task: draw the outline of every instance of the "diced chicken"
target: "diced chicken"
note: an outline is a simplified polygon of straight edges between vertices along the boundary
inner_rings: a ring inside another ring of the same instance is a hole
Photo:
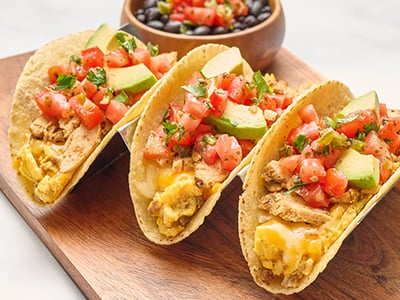
[[[195,174],[196,186],[210,190],[216,183],[220,183],[224,181],[229,174],[229,172],[222,169],[221,170],[220,164],[217,163],[213,165],[209,165],[202,161],[195,165]]]
[[[294,222],[303,222],[315,225],[320,225],[330,220],[330,216],[327,210],[320,209],[311,207],[307,205],[301,197],[296,194],[292,193],[287,194],[281,193],[269,193],[258,199],[257,207],[267,211],[272,215],[277,216],[287,221]]]
[[[173,160],[171,172],[176,174],[191,171],[193,171],[194,167],[193,162],[190,157],[187,157],[183,158],[177,158]]]
[[[286,187],[286,185],[289,180],[291,176],[292,175],[288,173],[283,171],[279,165],[279,162],[275,160],[272,160],[265,166],[261,175],[261,176],[264,180],[266,189],[271,192],[276,192],[281,190]]]
[[[67,140],[65,144],[65,149],[62,154],[62,158],[60,166],[60,172],[64,173],[73,170],[82,164],[82,163],[101,141],[101,126],[99,125],[93,129],[89,130],[82,125],[75,129]]]

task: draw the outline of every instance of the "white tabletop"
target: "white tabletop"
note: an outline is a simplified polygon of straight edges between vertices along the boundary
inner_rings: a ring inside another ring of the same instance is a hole
[[[283,46],[291,51],[326,77],[340,80],[347,84],[356,95],[375,89],[383,102],[387,103],[392,107],[400,108],[400,98],[398,94],[400,79],[400,6],[396,0],[377,1],[367,0],[338,1],[316,0],[308,0],[298,1],[282,0],[286,18],[286,34]],[[83,294],[56,260],[5,197],[0,192],[0,295],[0,299],[85,299]],[[0,59],[33,50],[53,39],[89,28],[96,28],[100,23],[107,22],[118,28],[123,0],[71,0],[62,2],[46,0],[24,0],[14,1],[0,0]]]

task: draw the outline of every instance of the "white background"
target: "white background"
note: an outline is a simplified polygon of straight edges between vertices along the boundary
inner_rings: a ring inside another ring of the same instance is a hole
[[[400,108],[399,84],[400,56],[400,6],[396,0],[373,1],[369,0],[336,1],[318,0],[282,0],[286,21],[286,34],[283,46],[292,52],[326,77],[340,80],[347,84],[356,95],[375,89],[383,102],[387,103],[392,107]],[[85,299],[82,293],[5,197],[0,192],[0,299]],[[0,59],[33,50],[53,39],[89,28],[94,29],[103,22],[107,22],[114,27],[118,28],[123,0],[70,0],[66,1],[34,0],[22,0],[14,1],[0,0]]]

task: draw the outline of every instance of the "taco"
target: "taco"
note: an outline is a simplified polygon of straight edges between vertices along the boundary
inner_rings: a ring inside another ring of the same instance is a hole
[[[177,243],[187,237],[199,227],[212,210],[223,190],[235,176],[250,160],[252,151],[267,129],[292,102],[297,91],[291,88],[283,81],[277,81],[273,75],[252,71],[250,67],[243,59],[238,48],[214,44],[206,44],[192,50],[178,62],[152,95],[139,121],[131,143],[131,157],[129,179],[130,192],[138,222],[146,237],[157,244],[168,244]]]
[[[176,53],[158,54],[157,47],[148,47],[139,40],[125,32],[112,29],[108,24],[103,24],[96,30],[89,30],[67,36],[48,43],[34,53],[25,66],[18,80],[12,103],[9,136],[10,149],[13,167],[17,173],[18,180],[32,200],[43,205],[52,204],[62,197],[80,180],[96,157],[100,153],[119,127],[140,114],[149,96],[149,91],[176,61]]]
[[[301,291],[313,282],[339,250],[341,244],[368,212],[390,189],[400,177],[399,163],[400,145],[400,116],[394,111],[388,110],[384,104],[380,103],[376,93],[372,91],[355,99],[348,87],[337,81],[324,81],[314,87],[291,107],[262,141],[249,166],[239,204],[239,229],[241,248],[255,283],[271,293],[293,294]]]

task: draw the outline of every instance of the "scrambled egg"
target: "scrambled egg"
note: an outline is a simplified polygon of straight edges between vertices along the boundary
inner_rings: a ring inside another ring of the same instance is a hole
[[[157,192],[149,205],[148,210],[152,215],[157,217],[157,225],[158,223],[160,233],[170,237],[175,236],[181,232],[188,221],[195,213],[203,203],[202,190],[195,185],[194,177],[187,177],[182,180],[176,181],[170,185],[169,185],[161,192]]]
[[[343,231],[348,227],[351,222],[368,201],[372,195],[365,193],[362,199],[353,204],[344,204],[346,203],[335,204],[330,210],[331,219],[327,222],[319,226],[300,223],[287,222],[277,217],[268,216],[269,219],[256,227],[255,236],[254,250],[259,258],[263,267],[269,270],[272,276],[281,278],[283,287],[297,287],[301,279],[311,273],[316,262],[318,262]]]

